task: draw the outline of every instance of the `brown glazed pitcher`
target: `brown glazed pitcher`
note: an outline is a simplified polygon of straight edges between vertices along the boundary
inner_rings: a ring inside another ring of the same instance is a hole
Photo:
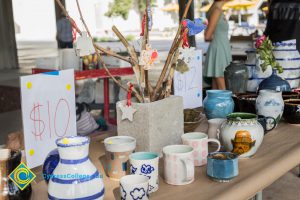
[[[21,151],[15,151],[8,149],[0,149],[0,200],[29,200],[32,192],[32,189],[30,184],[23,190],[22,190],[11,181],[8,177],[11,172],[20,164],[22,155]]]

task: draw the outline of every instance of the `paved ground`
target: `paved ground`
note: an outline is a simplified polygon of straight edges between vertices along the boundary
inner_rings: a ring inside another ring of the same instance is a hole
[[[49,57],[57,55],[57,51],[55,47],[55,43],[42,42],[41,44],[37,45],[37,43],[28,43],[18,44],[19,49],[20,63],[23,69],[19,70],[9,70],[1,71],[0,76],[0,85],[9,85],[17,87],[19,86],[19,81],[18,79],[20,75],[30,74],[30,69],[34,64],[35,58],[40,57]],[[263,197],[264,200],[300,200],[300,178],[297,177],[298,169],[297,167],[278,180],[264,190]],[[8,133],[22,129],[21,114],[20,110],[10,112],[2,113],[0,115],[0,145],[4,143],[6,136]],[[255,176],[255,174],[252,175]]]

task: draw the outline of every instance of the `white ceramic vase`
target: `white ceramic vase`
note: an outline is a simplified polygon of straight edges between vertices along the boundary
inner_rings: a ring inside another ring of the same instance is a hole
[[[258,98],[256,100],[256,111],[258,115],[262,115],[266,117],[273,117],[275,120],[276,118],[276,123],[278,124],[282,116],[284,109],[284,102],[282,96],[282,92],[280,92],[272,90],[261,90],[260,89]]]
[[[228,115],[227,119],[221,127],[220,139],[221,143],[227,151],[237,154],[241,158],[245,158],[253,156],[256,152],[260,146],[263,140],[264,134],[264,130],[260,123],[257,120],[257,115],[249,113],[233,113]]]
[[[104,185],[103,181],[102,176],[95,167],[89,159],[88,155],[90,139],[87,137],[74,136],[72,137],[61,138],[56,141],[60,157],[60,161],[54,171],[52,176],[49,182],[48,189],[48,199],[52,200],[57,199],[75,200],[82,199],[93,199],[102,200],[104,197]]]

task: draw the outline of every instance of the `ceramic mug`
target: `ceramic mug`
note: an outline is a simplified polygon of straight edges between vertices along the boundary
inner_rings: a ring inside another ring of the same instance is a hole
[[[237,176],[239,172],[238,167],[238,155],[230,152],[214,152],[216,153],[211,153],[208,155],[207,170],[207,175],[213,180],[219,182],[228,182],[232,179]]]
[[[216,118],[208,120],[209,127],[208,130],[208,138],[216,139],[218,138],[217,136],[218,130],[224,121],[226,121],[226,119],[222,118]]]
[[[113,137],[110,137],[105,139],[104,141],[106,157],[107,164],[106,167],[106,172],[110,179],[114,180],[118,180],[122,177],[129,173],[128,166],[129,155],[135,150],[136,144],[136,139],[132,137],[126,136],[117,136]]]
[[[272,117],[266,117],[262,115],[258,115],[258,121],[262,126],[264,130],[265,135],[267,132],[272,130],[277,126],[276,119]]]
[[[216,151],[214,152],[218,152],[219,151],[221,146],[220,142],[216,139],[208,139],[208,138],[207,134],[200,132],[190,132],[192,133],[187,133],[181,136],[183,144],[186,145],[193,147],[194,151],[193,150],[194,164],[196,166],[202,166],[206,164],[207,162],[208,148],[208,144],[209,142],[213,142],[217,144],[218,146]]]
[[[184,185],[192,183],[194,180],[194,168],[193,153],[193,149],[191,146],[185,145],[170,145],[163,148],[164,166],[164,179],[166,183],[173,185]]]
[[[148,190],[149,184],[149,178],[145,176],[141,175],[126,175],[120,179],[120,192],[121,200],[148,200],[149,198]]]
[[[135,153],[134,153],[129,156],[130,166],[130,173],[133,174],[138,174],[146,176],[150,178],[149,183],[149,194],[158,190],[158,184],[159,180],[158,175],[159,168],[158,170],[159,156],[157,153],[147,152],[137,152]]]

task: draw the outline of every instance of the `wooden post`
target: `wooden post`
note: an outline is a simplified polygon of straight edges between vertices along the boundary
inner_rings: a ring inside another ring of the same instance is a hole
[[[16,42],[14,24],[13,11],[12,4],[12,0],[1,0],[0,3],[0,69],[15,69],[19,67],[18,62],[18,61]]]
[[[185,9],[186,3],[187,5],[188,0],[178,0],[179,8],[179,19],[181,20]],[[188,11],[187,17],[185,18],[192,20],[194,20],[194,0],[191,4],[190,9]],[[190,38],[189,36],[189,43],[191,47],[196,47],[196,45],[195,36],[191,36]]]

